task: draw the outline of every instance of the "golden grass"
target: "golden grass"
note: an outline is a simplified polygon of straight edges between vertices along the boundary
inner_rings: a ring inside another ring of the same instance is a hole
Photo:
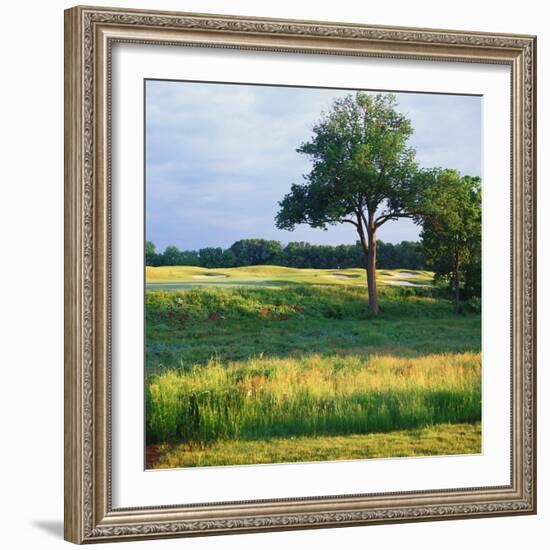
[[[457,354],[441,354],[409,358],[386,356],[325,356],[315,355],[296,358],[262,357],[223,365],[215,361],[183,371],[168,371],[149,377],[147,384],[147,442],[209,442],[220,439],[258,439],[269,437],[387,432],[399,429],[423,427],[443,422],[473,422],[481,419],[481,356],[478,352]]]

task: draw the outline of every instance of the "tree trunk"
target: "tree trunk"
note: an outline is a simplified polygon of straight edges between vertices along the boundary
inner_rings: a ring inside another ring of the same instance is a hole
[[[454,313],[457,314],[459,313],[460,303],[459,288],[460,282],[459,273],[460,265],[458,252],[455,252],[454,267],[453,279],[454,301]]]
[[[377,314],[379,310],[377,295],[376,280],[376,227],[367,227],[367,237],[359,215],[358,213],[357,220],[357,229],[362,247],[366,257],[366,266],[367,284],[369,299],[369,308],[373,313]]]
[[[379,310],[377,295],[376,278],[376,235],[374,229],[367,229],[368,239],[367,262],[366,264],[367,280],[369,299],[369,308],[373,313],[377,314]]]

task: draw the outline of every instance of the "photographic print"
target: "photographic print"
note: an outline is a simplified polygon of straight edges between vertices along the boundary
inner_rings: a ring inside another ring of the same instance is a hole
[[[145,80],[145,164],[146,467],[152,469],[468,454],[481,453],[481,96],[476,96],[157,80]]]

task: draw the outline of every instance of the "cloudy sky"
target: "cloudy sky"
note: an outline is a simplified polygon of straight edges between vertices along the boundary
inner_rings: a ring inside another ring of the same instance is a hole
[[[259,238],[327,244],[353,243],[358,237],[350,224],[329,227],[328,231],[301,226],[291,232],[275,229],[274,218],[280,201],[294,183],[302,183],[302,174],[309,172],[310,164],[307,157],[296,152],[297,147],[312,136],[312,128],[322,111],[328,109],[335,98],[349,94],[344,90],[147,80],[146,85],[146,239],[155,243],[159,252],[172,243],[182,249],[197,249],[208,246],[227,247],[240,238]],[[415,131],[409,143],[416,148],[419,165],[456,168],[464,174],[481,175],[481,97],[398,93],[398,109],[408,115]],[[378,238],[388,242],[418,239],[419,229],[409,219],[386,223],[379,231]]]

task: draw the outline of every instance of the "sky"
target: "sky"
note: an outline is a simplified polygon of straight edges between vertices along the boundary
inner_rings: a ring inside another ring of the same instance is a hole
[[[327,111],[334,99],[355,92],[348,90],[147,80],[146,85],[146,112],[145,119],[146,141],[146,239],[155,243],[158,252],[171,244],[185,251],[211,246],[226,248],[239,239],[248,238],[274,239],[282,242],[303,241],[318,244],[353,244],[357,239],[355,228],[349,224],[330,226],[327,231],[299,224],[293,232],[276,229],[274,221],[280,200],[289,192],[292,183],[301,183],[311,166],[307,156],[295,152],[300,145],[311,138],[313,126],[323,111]],[[414,93],[397,93],[398,110],[410,117],[414,132],[408,143],[416,149],[416,159],[422,167],[456,168],[464,175],[481,176],[481,97]],[[404,240],[418,240],[420,229],[409,219],[387,222],[378,232],[378,240],[395,243]]]

